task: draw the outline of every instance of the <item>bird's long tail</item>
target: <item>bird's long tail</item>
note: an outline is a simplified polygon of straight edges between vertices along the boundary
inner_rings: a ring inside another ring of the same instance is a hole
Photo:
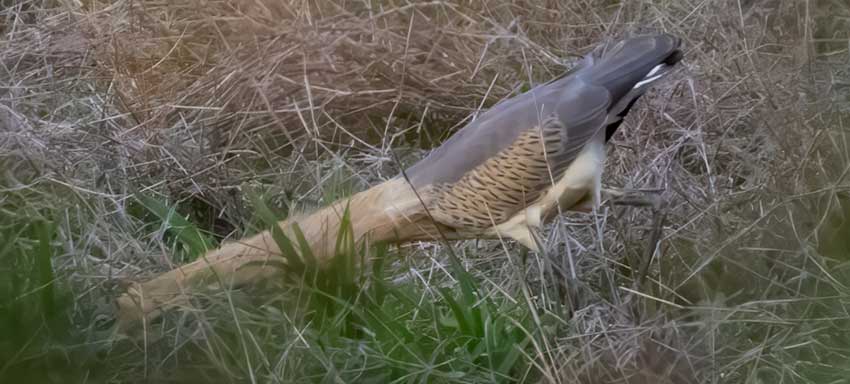
[[[287,263],[270,231],[265,231],[254,236],[226,244],[204,255],[197,260],[164,273],[144,282],[131,285],[127,291],[116,300],[117,310],[116,320],[118,333],[134,334],[144,322],[152,320],[159,316],[163,310],[188,304],[188,296],[200,287],[211,285],[221,285],[232,287],[255,283],[272,278],[286,268]],[[336,237],[342,225],[344,212],[348,209],[352,233],[356,240],[376,242],[398,242],[439,238],[438,229],[429,221],[418,196],[402,178],[395,178],[309,214],[282,221],[277,223],[285,236],[295,241],[296,237],[293,227],[297,224],[320,268],[327,265],[335,255]],[[450,237],[457,238],[454,234],[449,233]]]

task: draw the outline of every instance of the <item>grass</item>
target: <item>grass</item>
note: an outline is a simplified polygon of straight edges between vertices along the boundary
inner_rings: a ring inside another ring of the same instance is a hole
[[[3,245],[0,254],[2,281],[0,285],[0,321],[4,334],[0,343],[0,377],[39,381],[51,376],[54,380],[67,373],[79,373],[85,369],[94,348],[87,346],[76,348],[70,346],[84,339],[84,334],[78,333],[73,324],[74,302],[66,283],[55,275],[56,259],[63,251],[55,245],[57,234],[55,221],[52,217],[21,209],[17,211],[8,210],[0,228],[0,239]],[[17,200],[15,194],[8,194],[4,202]]]
[[[278,231],[275,236],[288,259],[287,295],[261,295],[259,301],[238,293],[209,298],[209,312],[221,320],[210,330],[216,333],[200,346],[194,337],[175,335],[181,342],[176,345],[153,343],[147,353],[171,355],[171,359],[182,360],[185,371],[176,374],[177,380],[201,377],[215,381],[224,374],[228,381],[236,381],[274,378],[278,381],[302,380],[386,382],[390,381],[507,382],[516,375],[535,375],[522,355],[532,336],[526,308],[501,297],[485,296],[469,273],[456,262],[450,267],[451,275],[460,283],[458,287],[427,287],[387,282],[385,263],[390,256],[385,245],[369,248],[356,245],[347,219],[337,239],[336,260],[328,269],[319,269],[301,240],[290,240]],[[55,252],[53,224],[40,218],[29,224],[10,226],[4,237],[3,262],[11,279],[4,281],[3,324],[11,337],[4,339],[2,377],[15,380],[52,381],[95,379],[133,381],[132,377],[146,377],[157,382],[175,380],[133,359],[134,349],[103,332],[88,335],[68,320],[73,308],[65,287],[58,287],[50,257]],[[198,244],[200,229],[184,220],[173,220],[173,209],[148,196],[143,204],[166,225],[177,234],[170,250],[173,255]],[[293,355],[292,360],[273,367],[268,357],[280,354]],[[358,269],[355,262],[366,257],[373,260],[370,271]],[[273,223],[278,218],[260,206],[257,211]],[[82,361],[90,362],[90,366],[76,367]],[[286,331],[294,328],[298,337]],[[195,367],[194,360],[204,361]],[[256,305],[259,310],[246,310]]]
[[[4,2],[0,15],[0,330],[0,382],[540,382],[563,383],[663,382],[752,383],[842,383],[850,378],[850,291],[850,146],[847,126],[850,97],[850,6],[841,1],[681,1],[469,2],[327,2],[231,1],[26,1]],[[686,53],[682,68],[641,100],[611,143],[604,185],[662,190],[665,219],[657,245],[651,210],[607,206],[598,215],[566,214],[546,229],[546,253],[536,254],[503,242],[416,243],[394,248],[366,248],[352,243],[349,231],[338,234],[336,263],[328,270],[317,270],[297,237],[276,241],[304,256],[279,287],[203,292],[192,300],[197,309],[168,313],[144,342],[116,338],[107,332],[111,301],[128,280],[148,277],[194,258],[216,245],[267,228],[272,221],[320,206],[398,174],[455,131],[478,111],[560,73],[599,42],[659,29],[683,37]],[[365,268],[352,268],[356,260],[370,260]]]

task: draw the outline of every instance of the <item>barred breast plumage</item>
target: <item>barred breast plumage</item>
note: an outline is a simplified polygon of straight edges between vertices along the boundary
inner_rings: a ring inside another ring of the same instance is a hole
[[[553,167],[546,161],[561,150],[561,133],[563,129],[560,122],[555,118],[549,118],[539,127],[535,127],[520,134],[514,143],[466,174],[458,182],[436,184],[435,197],[429,207],[434,218],[441,222],[451,226],[482,230],[506,221],[524,207],[536,201],[550,184],[559,177],[558,167]]]

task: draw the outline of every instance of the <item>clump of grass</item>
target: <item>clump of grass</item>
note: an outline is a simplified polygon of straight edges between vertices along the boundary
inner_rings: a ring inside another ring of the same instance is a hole
[[[63,331],[62,316],[68,307],[67,298],[57,297],[53,271],[52,259],[54,251],[52,241],[53,233],[50,222],[34,220],[22,226],[11,226],[9,222],[3,226],[1,239],[4,245],[0,251],[0,261],[3,265],[2,271],[3,279],[0,288],[0,298],[4,298],[0,306],[0,318],[4,329],[16,331],[6,333],[0,346],[0,361],[4,362],[0,370],[0,377],[19,377],[30,369],[27,362],[32,359],[33,354],[44,353],[41,349],[52,336],[62,336]]]
[[[57,246],[58,234],[56,221],[50,212],[34,212],[20,200],[34,197],[28,193],[8,193],[0,204],[3,219],[0,222],[0,306],[0,382],[58,382],[80,379],[88,375],[87,371],[98,366],[96,356],[100,346],[89,344],[87,335],[79,329],[73,318],[75,298],[64,276],[57,274],[58,258],[62,253],[62,248]]]
[[[298,317],[297,328],[304,328],[309,337],[302,341],[323,362],[318,371],[306,374],[311,377],[320,375],[329,380],[380,382],[394,381],[495,382],[513,382],[516,376],[537,376],[527,358],[527,346],[532,337],[527,308],[498,297],[488,297],[456,259],[448,268],[456,283],[429,293],[413,286],[389,286],[385,274],[385,264],[388,254],[386,245],[369,246],[355,243],[348,211],[345,209],[336,239],[335,256],[328,267],[320,269],[299,229],[295,228],[296,240],[289,239],[280,231],[273,216],[264,214],[285,260],[287,276],[294,279],[300,300],[294,311],[288,311],[286,324]],[[364,367],[349,371],[340,367],[350,365],[352,359],[364,361]],[[340,347],[358,345],[358,351]]]
[[[180,263],[190,262],[216,247],[216,243],[196,226],[178,213],[175,206],[169,207],[166,203],[145,194],[138,194],[136,198],[141,206],[156,217],[161,232],[173,239],[164,241],[170,245],[171,254],[175,262]]]
[[[530,341],[541,336],[532,325],[528,308],[508,298],[485,292],[456,259],[447,270],[452,281],[440,287],[415,284],[392,284],[387,275],[387,263],[396,258],[386,245],[355,243],[347,209],[335,242],[335,256],[329,264],[321,268],[296,226],[294,239],[284,235],[277,224],[279,218],[265,205],[263,195],[255,194],[255,212],[271,230],[282,254],[284,294],[255,290],[210,292],[199,297],[206,305],[205,314],[184,316],[165,318],[159,327],[179,340],[176,345],[161,339],[149,345],[148,351],[166,364],[159,367],[136,365],[133,369],[155,381],[174,376],[177,361],[190,361],[181,365],[179,376],[200,374],[212,378],[216,372],[237,380],[292,382],[307,379],[312,381],[373,382],[414,381],[463,382],[515,382],[517,377],[540,377],[529,348]],[[118,345],[113,353],[124,354],[129,345]],[[273,363],[282,352],[290,358]],[[198,338],[198,332],[211,336]]]

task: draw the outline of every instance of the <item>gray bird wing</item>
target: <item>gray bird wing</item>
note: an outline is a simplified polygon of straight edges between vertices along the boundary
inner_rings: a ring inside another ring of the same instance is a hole
[[[457,134],[422,163],[411,168],[407,174],[414,186],[430,188],[435,197],[430,213],[437,221],[450,226],[468,229],[483,229],[505,221],[536,200],[557,180],[590,140],[604,133],[604,125],[611,102],[609,93],[602,87],[588,85],[579,79],[574,79],[564,86],[541,88],[514,102],[488,112]]]

